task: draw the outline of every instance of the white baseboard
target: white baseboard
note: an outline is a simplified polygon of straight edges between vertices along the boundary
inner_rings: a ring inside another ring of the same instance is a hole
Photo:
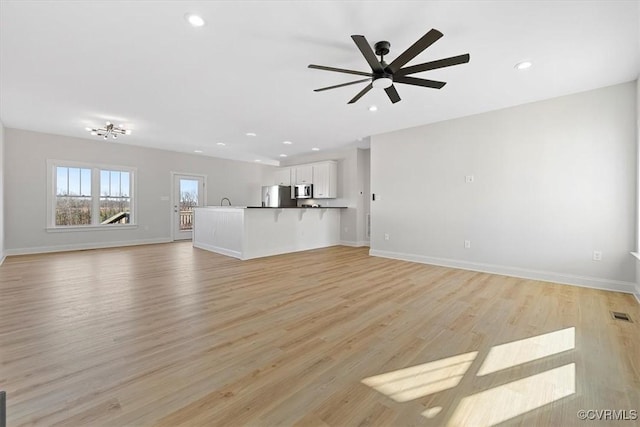
[[[62,252],[82,250],[100,249],[117,247],[130,246],[153,244],[166,243],[172,242],[172,240],[168,238],[158,238],[156,239],[148,239],[129,241],[99,242],[50,246],[13,249],[5,249],[5,255],[8,256],[34,254],[58,252]]]
[[[638,295],[635,292],[635,283],[629,282],[566,274],[562,273],[533,270],[504,266],[449,259],[377,250],[370,250],[369,254],[374,256],[441,266],[508,276],[584,287],[612,291],[634,294],[638,299]]]
[[[357,247],[367,247],[371,244],[370,243],[369,241],[359,241],[355,242],[351,241],[340,241],[340,245],[344,246]]]
[[[5,252],[1,252],[0,255],[0,264],[1,266],[4,262],[6,258],[5,254],[3,253]]]
[[[235,251],[203,243],[198,243],[194,242],[193,247],[209,251],[223,255],[243,260],[241,251]]]

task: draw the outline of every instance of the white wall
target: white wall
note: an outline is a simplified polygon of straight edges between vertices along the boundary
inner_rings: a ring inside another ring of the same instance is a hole
[[[152,149],[104,141],[73,138],[13,129],[5,129],[5,183],[4,188],[5,218],[5,252],[11,254],[126,244],[168,241],[171,237],[171,210],[170,201],[161,199],[171,196],[171,171],[207,175],[207,204],[218,205],[222,197],[229,197],[234,205],[259,205],[261,197],[261,184],[266,167],[256,164]],[[53,159],[133,167],[137,168],[137,215],[138,225],[137,229],[66,232],[46,232],[47,159]]]
[[[327,199],[305,200],[305,203],[318,203],[324,206],[346,206],[349,208],[341,211],[341,240],[342,244],[357,246],[367,245],[368,241],[362,238],[364,200],[368,200],[368,174],[365,179],[362,162],[366,159],[368,163],[369,150],[365,150],[354,147],[344,150],[314,153],[289,159],[280,163],[283,167],[329,160],[337,160],[337,180],[338,186],[336,199]]]
[[[629,253],[635,248],[636,220],[636,141],[635,82],[610,87],[410,129],[374,136],[371,143],[371,190],[378,199],[372,203],[372,254],[526,277],[632,292],[635,280],[635,266]],[[602,262],[592,261],[593,250],[602,251]],[[465,183],[467,174],[476,178],[472,184]],[[471,249],[464,249],[464,240],[471,240]]]
[[[4,161],[5,157],[4,152],[4,127],[1,121],[0,123],[0,264],[4,261],[5,255],[4,230]]]

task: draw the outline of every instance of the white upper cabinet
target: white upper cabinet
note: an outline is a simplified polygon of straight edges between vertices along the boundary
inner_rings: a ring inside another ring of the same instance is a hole
[[[291,168],[280,168],[275,171],[274,178],[274,183],[275,185],[279,185],[290,186],[292,182],[291,177]]]
[[[324,161],[319,163],[297,165],[289,167],[278,168],[274,173],[273,183],[268,185],[283,185],[292,187],[292,198],[294,198],[294,190],[293,186],[303,184],[313,184],[313,198],[337,198],[337,161]]]
[[[291,168],[295,170],[295,184],[313,184],[313,169],[312,165],[299,165]]]
[[[312,165],[313,183],[313,198],[337,198],[337,163],[334,161],[326,161],[328,162],[317,163]]]

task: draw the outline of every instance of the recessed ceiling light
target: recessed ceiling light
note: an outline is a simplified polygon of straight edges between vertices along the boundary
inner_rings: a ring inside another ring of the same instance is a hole
[[[281,154],[278,156],[285,158],[283,157],[287,157],[287,155],[285,154]]]
[[[260,159],[256,159],[255,162],[261,162],[261,160]]]
[[[222,142],[219,142],[215,145],[222,146],[226,146],[226,144]]]
[[[534,64],[530,61],[524,61],[517,63],[515,66],[516,69],[520,70],[524,70],[529,68]]]
[[[256,133],[250,132],[249,132],[245,134],[247,135],[245,136],[253,137],[257,136]]]
[[[312,148],[312,151],[320,151],[320,149],[316,147]]]
[[[203,153],[203,150],[194,150],[194,153]]]
[[[369,107],[368,110],[372,112],[374,112],[378,110],[377,106],[373,105]]]
[[[283,141],[283,144],[287,145],[291,145],[293,143],[290,141]]]
[[[198,15],[189,13],[185,15],[186,20],[188,21],[191,26],[196,27],[200,27],[204,25],[205,23],[204,19]]]

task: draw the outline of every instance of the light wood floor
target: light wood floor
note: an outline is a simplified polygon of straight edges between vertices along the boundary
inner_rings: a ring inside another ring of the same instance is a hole
[[[248,261],[241,261],[192,248],[189,242],[170,244],[8,258],[0,269],[0,388],[7,391],[7,426],[31,425],[296,426],[421,425],[430,426],[511,425],[534,426],[610,425],[614,422],[579,421],[577,410],[626,410],[627,419],[640,409],[640,308],[630,295],[369,257],[365,248],[338,247]],[[610,310],[630,313],[634,323],[612,320]],[[632,420],[615,425],[640,425]]]

